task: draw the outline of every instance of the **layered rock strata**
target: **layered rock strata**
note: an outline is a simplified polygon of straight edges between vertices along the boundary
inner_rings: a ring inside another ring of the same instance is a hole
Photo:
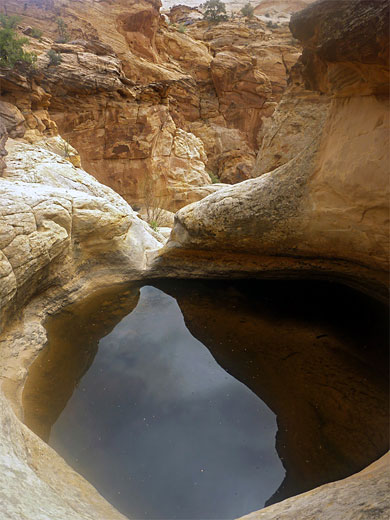
[[[201,21],[184,29],[165,22],[159,15],[160,4],[157,0],[103,2],[58,0],[28,4],[28,8],[13,0],[1,0],[8,13],[22,16],[21,30],[29,36],[29,48],[39,56],[33,76],[2,73],[3,98],[19,107],[25,118],[31,139],[36,132],[55,135],[58,128],[62,136],[79,151],[83,167],[100,181],[112,187],[133,205],[143,206],[145,184],[152,183],[165,208],[174,211],[189,203],[200,199],[216,188],[205,188],[211,184],[210,171],[223,182],[235,183],[251,176],[256,152],[260,143],[258,134],[265,120],[271,115],[286,85],[287,73],[299,54],[299,48],[290,35],[286,25],[271,29],[263,22],[240,19],[212,27]],[[58,18],[66,24],[67,43],[56,43],[59,38]],[[62,60],[59,65],[51,65],[46,52],[50,49],[59,54]],[[32,37],[31,28],[41,29],[44,33],[40,41]]]
[[[287,273],[303,276],[323,276],[344,281],[386,299],[388,280],[388,270],[389,124],[389,99],[383,92],[384,78],[389,74],[382,62],[388,54],[387,26],[388,2],[361,1],[338,3],[322,1],[293,16],[291,24],[293,35],[302,39],[305,51],[302,58],[304,79],[308,86],[325,84],[324,95],[333,94],[326,116],[314,117],[314,123],[305,128],[304,147],[299,147],[296,156],[292,147],[285,157],[285,164],[262,176],[221,190],[217,193],[183,209],[177,215],[174,230],[162,259],[168,270],[184,261],[191,266],[190,272],[205,271],[211,275],[236,272],[279,276]],[[344,17],[352,13],[351,3],[362,13],[357,26],[365,35],[365,40],[357,40],[353,18],[333,31],[331,23],[336,19],[334,15],[344,8]],[[325,49],[339,48],[339,54],[325,53]],[[274,124],[283,134],[284,128],[276,120]],[[351,68],[361,71],[351,79]],[[365,80],[364,90],[360,90],[362,76]],[[264,140],[271,143],[272,137],[265,135]],[[267,168],[276,166],[269,160]],[[323,66],[310,66],[321,61]],[[271,132],[278,135],[271,124]],[[305,59],[309,50],[311,59]],[[355,48],[359,41],[362,48]],[[337,74],[330,73],[336,67]],[[304,23],[310,19],[310,26]]]

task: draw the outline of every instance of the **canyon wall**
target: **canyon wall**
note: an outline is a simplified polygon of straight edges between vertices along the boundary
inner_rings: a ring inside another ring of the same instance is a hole
[[[272,49],[272,30],[257,24],[225,25],[226,33],[207,34],[208,28],[199,24],[183,35],[159,20],[157,2],[33,0],[27,13],[19,2],[0,0],[0,6],[24,16],[20,31],[36,26],[46,32],[41,41],[30,37],[30,48],[40,55],[33,75],[1,69],[0,182],[0,300],[2,327],[0,366],[0,482],[3,516],[8,519],[119,519],[123,517],[21,422],[20,393],[29,365],[46,343],[45,319],[50,314],[104,286],[133,279],[168,276],[314,276],[343,281],[383,298],[387,284],[388,236],[388,92],[388,3],[383,0],[321,1],[293,17],[290,28],[305,48],[300,64],[292,68],[290,85],[272,120],[264,121],[274,110],[284,88],[279,72],[291,68],[279,45]],[[388,456],[351,478],[327,485],[253,514],[250,518],[359,518],[388,518]],[[161,194],[169,192],[172,209],[207,194],[206,161],[236,180],[254,159],[254,140],[266,142],[257,158],[255,178],[223,189],[179,211],[170,243],[149,262],[164,240],[141,221],[124,200],[79,167],[80,162],[135,203],[143,202],[139,177],[162,182]],[[270,67],[279,55],[274,81],[244,49],[253,45],[250,31],[257,31],[260,44],[255,52],[270,52]],[[65,19],[72,41],[57,44],[57,16]],[[172,184],[179,176],[183,192],[160,179],[159,171],[171,165]],[[51,48],[62,55],[62,63],[54,69],[45,53]],[[245,103],[244,90],[255,101],[247,106],[250,122],[243,121]],[[161,41],[176,51],[162,52]],[[58,137],[58,129],[75,147]],[[231,148],[243,154],[225,155]],[[131,162],[134,179],[127,173]]]
[[[20,29],[29,39],[29,49],[39,55],[35,69],[29,73],[12,74],[6,71],[1,73],[3,99],[16,105],[25,117],[31,140],[36,130],[47,135],[59,133],[78,150],[83,167],[101,182],[111,187],[137,208],[143,205],[148,185],[153,184],[160,205],[174,211],[215,191],[209,173],[223,182],[235,183],[250,177],[261,138],[259,132],[265,120],[270,117],[286,86],[287,74],[299,55],[300,47],[291,37],[286,24],[271,28],[256,19],[249,21],[243,18],[212,26],[200,21],[185,27],[165,22],[159,12],[160,2],[155,0],[107,2],[56,0],[31,2],[27,7],[14,0],[0,0],[0,8],[21,17]],[[50,64],[47,53],[50,49],[60,55],[62,61],[57,65]],[[58,23],[59,18],[66,24],[66,39],[60,33]],[[32,37],[31,28],[43,31],[41,39]]]
[[[387,298],[388,268],[389,127],[388,66],[384,63],[388,59],[389,47],[387,28],[389,3],[382,1],[327,2],[323,0],[294,15],[290,23],[293,36],[300,39],[304,47],[301,61],[294,73],[302,76],[303,85],[294,85],[294,74],[291,87],[279,108],[264,140],[270,144],[260,152],[257,165],[259,177],[221,190],[197,203],[184,208],[177,214],[175,227],[164,254],[156,264],[164,264],[168,269],[183,262],[191,264],[191,272],[204,269],[209,273],[260,273],[271,276],[290,274],[340,279],[382,298]],[[283,136],[288,130],[286,123],[299,130],[291,133],[291,144]],[[294,99],[297,88],[304,103],[298,102],[295,110]],[[279,141],[283,143],[278,153],[271,143]],[[313,121],[306,126],[302,121],[311,113]],[[318,88],[317,94],[307,93],[308,89]],[[277,167],[271,173],[262,174],[267,170]],[[335,28],[335,19],[342,20]]]
[[[145,256],[147,251],[161,246],[162,237],[141,220],[120,196],[68,160],[50,150],[65,143],[59,137],[44,139],[34,144],[28,144],[20,140],[24,132],[22,114],[12,105],[1,101],[0,106],[1,135],[0,218],[0,246],[1,250],[0,291],[1,298],[0,313],[0,325],[2,330],[10,317],[36,293],[54,285],[61,287],[78,277],[86,280],[93,277],[95,267],[110,276],[111,269],[116,277],[126,279],[133,276],[138,278],[146,263]],[[10,134],[17,139],[7,139]]]

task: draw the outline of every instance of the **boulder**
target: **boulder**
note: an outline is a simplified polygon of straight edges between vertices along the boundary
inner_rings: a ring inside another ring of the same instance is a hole
[[[42,147],[11,141],[7,145],[7,168],[0,180],[1,205],[0,214],[0,240],[1,258],[0,281],[1,308],[0,315],[3,323],[12,315],[13,310],[21,306],[41,287],[49,285],[54,280],[60,284],[77,278],[84,265],[88,265],[93,275],[93,265],[123,265],[117,272],[119,278],[128,276],[143,269],[146,251],[161,246],[162,239],[140,220],[123,199],[109,188],[99,184],[95,179],[60,156]]]

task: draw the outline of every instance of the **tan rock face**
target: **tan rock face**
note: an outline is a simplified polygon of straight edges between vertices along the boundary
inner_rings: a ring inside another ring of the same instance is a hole
[[[58,275],[56,268],[61,261],[63,282],[77,273],[85,262],[93,264],[111,256],[113,263],[122,262],[125,270],[131,265],[133,269],[142,269],[146,249],[160,246],[159,242],[153,237],[147,224],[137,218],[128,205],[109,188],[101,185],[82,170],[75,168],[70,162],[43,148],[15,142],[8,143],[7,169],[0,178],[1,208],[0,244],[1,252],[0,288],[1,302],[1,316],[4,320],[16,308],[28,300],[39,287],[47,284]]]
[[[315,518],[322,520],[333,520],[338,517],[347,520],[386,520],[390,511],[390,504],[388,494],[389,482],[389,455],[386,455],[361,472],[341,481],[325,485],[303,494],[242,517],[241,520],[273,520],[277,518],[285,520],[311,520]]]
[[[187,258],[193,263],[192,272],[205,269],[209,272],[233,271],[267,273],[271,275],[296,271],[302,275],[339,277],[345,281],[384,297],[386,293],[388,257],[389,137],[389,116],[388,98],[384,96],[352,96],[333,99],[328,109],[326,100],[322,109],[314,96],[311,100],[305,93],[305,103],[296,113],[291,109],[292,99],[289,93],[263,141],[271,143],[274,138],[282,144],[279,153],[284,164],[266,175],[223,190],[180,211],[166,254],[167,266],[179,259]],[[274,155],[278,145],[271,145],[269,149],[261,152],[258,165],[262,174],[267,169],[277,166],[279,158]],[[291,133],[291,141],[284,140],[283,133],[303,121],[312,112],[314,121],[305,128],[303,138],[298,130]],[[322,34],[322,18],[318,16],[315,34]],[[293,148],[299,139],[302,141],[294,152]],[[331,21],[331,12],[326,19]],[[379,52],[379,63],[383,53]],[[373,32],[373,41],[377,41]]]
[[[290,84],[277,107],[271,118],[266,120],[261,130],[262,144],[256,159],[253,176],[258,176],[271,171],[288,162],[301,152],[308,148],[322,131],[329,110],[330,100],[328,96],[304,89],[301,67],[298,63],[292,69],[290,77]]]
[[[7,144],[7,168],[0,177],[0,360],[0,394],[0,486],[2,494],[2,514],[6,519],[18,520],[22,517],[45,518],[53,517],[60,520],[104,518],[108,520],[124,518],[100,496],[95,489],[73,470],[50,448],[39,440],[14,414],[19,413],[19,393],[29,365],[46,341],[46,333],[42,324],[48,312],[54,312],[66,303],[100,288],[134,278],[139,279],[145,269],[147,252],[160,247],[163,238],[138,217],[120,196],[81,169],[74,167],[67,158],[52,152],[62,143],[59,137],[42,140],[41,146],[10,140]],[[21,120],[18,111],[7,105],[2,105],[8,127],[14,129]],[[2,145],[6,143],[7,135],[5,125],[1,121]],[[29,312],[25,307],[36,297]]]
[[[291,19],[290,26],[293,36],[301,40],[305,48],[302,57],[305,79],[309,88],[342,96],[378,94],[389,95],[389,40],[388,36],[389,18],[389,3],[385,0],[342,0],[336,4],[329,0],[312,5],[300,13],[295,14]],[[337,27],[334,22],[334,16],[338,19]]]
[[[171,23],[180,23],[202,19],[203,15],[199,9],[180,4],[178,5],[173,5],[169,11],[168,16]]]
[[[138,207],[143,203],[142,184],[152,177],[168,209],[175,210],[195,200],[205,191],[200,188],[210,183],[205,167],[225,182],[237,182],[251,176],[254,157],[260,142],[258,133],[265,119],[271,115],[286,85],[286,72],[297,58],[299,49],[285,26],[271,31],[263,22],[238,20],[213,27],[199,21],[182,31],[167,25],[159,15],[159,0],[99,2],[85,0],[76,3],[63,0],[34,3],[26,9],[16,0],[5,0],[8,14],[19,14],[22,18],[22,27],[38,27],[45,35],[40,42],[29,35],[30,49],[38,54],[37,70],[33,80],[22,75],[4,74],[3,83],[6,87],[4,100],[18,106],[26,121],[27,131],[26,138],[33,142],[45,136],[56,136],[58,131],[78,150],[83,167],[101,181],[113,188]],[[189,134],[187,139],[194,144],[193,154],[202,155],[197,161],[175,155],[173,143],[174,136],[184,131],[203,140],[205,155]],[[59,16],[66,22],[69,39],[68,43],[55,43],[59,36],[57,20]],[[60,54],[63,62],[57,66],[50,65],[46,53],[49,48]],[[209,141],[207,129],[212,125],[217,136]]]
[[[253,12],[257,15],[264,15],[268,14],[270,18],[282,14],[288,15],[301,10],[305,8],[309,4],[316,0],[261,0],[255,8]]]
[[[134,0],[130,2],[126,2],[126,10],[117,17],[117,29],[119,33],[123,34],[129,46],[133,51],[142,56],[157,61],[157,55],[155,47],[155,37],[158,27],[159,9],[161,5],[160,0],[145,0],[140,2],[139,0]]]
[[[379,20],[383,3],[360,12],[356,25],[365,31],[368,57],[379,41],[378,63],[348,54],[348,44],[334,58],[332,36],[337,34],[338,11],[326,16],[309,15],[315,34],[301,40],[309,42],[310,59],[303,61],[306,83],[339,96],[332,100],[326,116],[316,118],[297,154],[291,152],[301,133],[288,132],[291,142],[283,152],[283,164],[268,159],[275,171],[233,187],[197,186],[190,173],[182,194],[184,202],[215,189],[219,191],[179,212],[171,240],[148,274],[152,276],[225,276],[229,275],[312,276],[341,280],[382,297],[387,281],[388,99],[383,94],[385,49]],[[93,164],[103,177],[115,173],[130,194],[127,183],[138,188],[141,182],[125,179],[125,167],[131,163],[136,176],[171,163],[178,173],[192,163],[195,176],[202,175],[203,151],[196,137],[207,136],[206,124],[213,123],[210,143],[204,140],[206,153],[214,148],[223,158],[225,142],[245,143],[245,154],[251,154],[258,125],[257,112],[249,124],[234,128],[238,117],[227,123],[220,110],[220,97],[228,103],[230,84],[221,64],[225,52],[239,61],[233,75],[232,90],[240,95],[240,80],[250,88],[259,68],[243,52],[250,28],[239,26],[233,48],[231,34],[209,34],[210,58],[216,61],[215,76],[221,87],[218,94],[210,77],[200,84],[173,56],[169,65],[161,58],[158,31],[171,33],[164,25],[155,32],[151,20],[156,4],[140,4],[149,26],[134,36],[134,54],[128,50],[135,27],[125,18],[120,33],[115,26],[129,2],[47,0],[33,3],[24,21],[48,31],[53,40],[56,36],[56,6],[67,21],[71,37],[78,41],[71,47],[59,47],[64,60],[56,72],[47,67],[46,52],[51,40],[30,43],[41,53],[34,81],[18,73],[1,73],[4,101],[16,104],[26,122],[29,143],[58,135],[56,123],[73,144],[78,144],[83,162]],[[9,331],[1,340],[3,388],[11,395],[21,382],[34,353],[46,343],[42,323],[47,311],[56,312],[66,300],[96,289],[96,285],[142,276],[149,256],[162,240],[138,219],[122,199],[64,158],[30,144],[16,142],[9,145],[8,172],[0,180],[1,229],[0,290],[3,322],[16,315],[31,296],[49,290],[24,310],[20,327]],[[19,520],[21,510],[38,517],[43,508],[56,518],[120,518],[93,490],[18,422],[8,403],[1,397],[1,442],[3,487],[10,489],[6,515]],[[387,517],[384,468],[380,463],[350,480],[332,484],[256,514],[261,518],[318,516]],[[280,95],[283,60],[273,69],[274,56],[282,54],[270,43],[271,30],[266,29],[256,56],[263,56],[261,71],[269,78],[273,94],[261,106],[264,116],[271,116]],[[200,79],[206,70],[207,57],[203,41],[195,54],[203,57],[200,65],[193,68]],[[344,37],[355,39],[354,11],[348,10],[351,27]],[[23,12],[20,2],[8,1],[9,12]],[[326,24],[327,43],[310,44],[324,34],[322,23]],[[243,111],[243,100],[233,96],[234,110]],[[201,25],[193,30],[194,37],[209,30]],[[290,127],[295,129],[292,109],[287,106]],[[145,59],[146,41],[150,41],[151,54]],[[359,70],[350,83],[346,72]],[[180,36],[166,38],[180,46]],[[337,9],[336,2],[327,2],[328,10]],[[161,193],[170,185],[160,179]],[[379,37],[367,28],[379,26]],[[276,70],[273,80],[267,70]],[[244,54],[243,67],[237,56]],[[87,47],[79,41],[95,42]]]
[[[217,98],[217,108],[212,102],[212,96],[208,97],[203,109],[203,117],[220,125],[241,131],[244,137],[240,148],[249,146],[252,152],[257,151],[260,142],[258,133],[267,117],[271,115],[287,84],[287,75],[290,68],[299,56],[300,49],[293,41],[285,26],[280,26],[272,32],[264,23],[255,20],[245,23],[239,21],[223,23],[211,28],[205,25],[202,32],[202,26],[191,28],[190,32],[197,38],[208,42],[213,58],[210,64],[211,77]],[[231,151],[225,148],[223,152]]]

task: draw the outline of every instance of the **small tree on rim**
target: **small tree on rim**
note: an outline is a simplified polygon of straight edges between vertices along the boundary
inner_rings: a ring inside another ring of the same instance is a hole
[[[226,13],[226,7],[224,3],[220,0],[208,0],[204,5],[205,10],[203,18],[209,22],[214,23],[225,21],[229,18]]]
[[[18,64],[30,65],[36,61],[36,55],[33,53],[28,53],[23,50],[23,46],[29,41],[28,38],[19,38],[15,32],[16,27],[20,20],[19,16],[10,16],[0,13],[0,66],[13,69]]]
[[[248,18],[252,18],[254,15],[254,9],[252,5],[249,2],[241,9],[241,13],[244,17]]]

